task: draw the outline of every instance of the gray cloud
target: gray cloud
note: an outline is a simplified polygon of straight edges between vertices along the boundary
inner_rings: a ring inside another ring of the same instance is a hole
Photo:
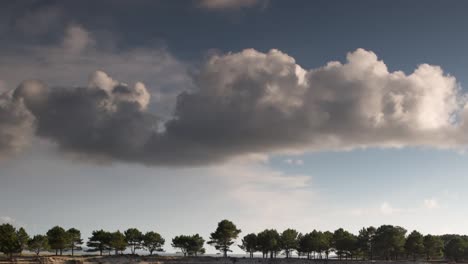
[[[199,7],[211,10],[237,10],[243,8],[249,8],[257,6],[264,6],[269,2],[266,0],[199,0],[198,5]]]
[[[0,158],[14,154],[18,152],[27,145],[28,145],[34,133],[34,129],[35,125],[34,121],[34,117],[26,107],[21,100],[13,100],[9,94],[0,95]]]
[[[177,96],[182,90],[188,90],[192,88],[191,79],[188,74],[188,67],[177,59],[164,48],[160,46],[119,50],[101,46],[103,39],[108,37],[96,32],[91,32],[76,24],[70,24],[66,28],[62,37],[55,44],[39,45],[28,45],[17,48],[0,49],[0,55],[2,59],[0,66],[0,89],[7,87],[14,87],[26,79],[32,78],[42,80],[52,87],[58,87],[82,85],[86,82],[89,74],[99,70],[104,70],[112,76],[119,76],[120,79],[130,83],[141,81],[148,85],[148,91],[153,99],[153,103],[150,107],[162,117],[171,117]],[[108,42],[117,42],[111,38]]]
[[[77,154],[84,154],[91,158],[98,157],[160,165],[194,165],[220,161],[243,154],[301,151],[337,150],[372,147],[425,146],[443,148],[464,148],[467,139],[465,135],[468,113],[465,109],[465,97],[461,92],[454,77],[445,74],[440,67],[423,64],[408,76],[402,72],[389,72],[385,64],[372,52],[360,49],[348,54],[346,63],[330,62],[321,68],[306,70],[297,64],[293,58],[277,49],[264,53],[249,49],[241,52],[212,56],[200,69],[194,79],[196,89],[180,93],[176,101],[174,115],[163,122],[150,107],[150,94],[143,83],[137,82],[131,86],[115,81],[104,72],[98,71],[91,76],[87,87],[63,88],[48,88],[39,82],[25,82],[14,91],[11,102],[23,102],[37,120],[36,135],[53,141],[63,150]]]

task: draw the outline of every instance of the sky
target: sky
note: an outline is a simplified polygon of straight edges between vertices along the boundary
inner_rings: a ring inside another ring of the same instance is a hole
[[[294,228],[302,232],[343,228],[355,233],[364,226],[388,224],[398,225],[427,234],[468,233],[466,203],[468,127],[467,75],[468,18],[464,12],[468,6],[466,1],[338,1],[220,0],[176,1],[124,0],[76,1],[23,0],[0,2],[0,221],[25,227],[30,234],[44,233],[54,225],[79,228],[86,239],[97,228],[112,231],[136,227],[143,231],[156,231],[166,238],[165,251],[174,252],[169,240],[176,235],[198,233],[207,239],[221,219],[231,219],[242,231],[241,236],[268,228]],[[214,253],[215,249],[207,244],[207,252]]]

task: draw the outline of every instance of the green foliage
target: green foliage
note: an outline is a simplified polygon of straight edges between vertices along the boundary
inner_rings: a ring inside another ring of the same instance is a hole
[[[450,259],[450,260],[459,261],[465,259],[467,255],[468,251],[468,242],[467,240],[457,236],[453,238],[447,243],[445,247],[445,251],[446,257]]]
[[[69,241],[69,237],[67,233],[62,227],[56,226],[52,228],[47,232],[48,241],[49,241],[50,248],[56,251],[56,255],[57,255],[59,251],[61,256],[62,255],[62,251],[68,247],[70,243]]]
[[[357,237],[349,232],[344,230],[341,228],[336,230],[333,234],[333,239],[334,247],[336,250],[336,254],[339,256],[340,260],[343,256],[347,258],[348,256],[352,256],[352,252],[356,250],[358,248],[357,245]]]
[[[87,246],[90,248],[89,251],[99,251],[101,256],[102,256],[103,251],[111,249],[110,244],[112,236],[113,235],[109,232],[105,231],[101,229],[102,230],[93,231],[92,234],[87,243]]]
[[[446,259],[456,261],[464,261],[468,259],[468,236],[451,234],[438,236],[428,235],[424,236],[415,230],[405,238],[406,231],[403,227],[388,225],[383,225],[378,228],[370,227],[361,229],[357,236],[341,228],[332,233],[328,231],[322,232],[315,230],[309,233],[301,234],[292,229],[286,229],[280,235],[275,229],[267,229],[257,234],[251,233],[243,237],[242,244],[238,246],[253,257],[254,252],[261,251],[264,257],[274,258],[282,249],[286,254],[286,258],[290,257],[293,250],[297,250],[299,256],[316,257],[321,259],[324,252],[327,258],[330,252],[334,250],[339,257],[360,257],[372,259],[375,253],[376,259],[397,260],[399,256],[405,256],[414,260],[423,253],[428,260],[440,258],[445,255]],[[16,228],[10,224],[1,224],[0,229],[0,251],[11,257],[15,254],[19,254],[26,248],[39,255],[42,250],[54,249],[62,255],[62,250],[72,249],[72,255],[74,250],[79,249],[83,241],[79,230],[72,228],[66,231],[58,226],[51,228],[46,235],[36,235],[30,239],[24,228]],[[161,251],[165,241],[160,234],[150,231],[143,235],[137,228],[130,228],[123,233],[119,231],[112,233],[102,230],[93,231],[87,243],[91,251],[99,251],[101,255],[105,251],[113,249],[117,254],[125,250],[128,246],[132,246],[132,253],[136,253],[134,249],[143,248],[151,253]],[[218,224],[218,228],[211,235],[210,244],[214,244],[216,248],[226,254],[240,232],[232,222],[224,220]],[[181,250],[185,256],[205,253],[204,245],[205,240],[197,234],[192,236],[182,235],[172,238],[172,246]]]
[[[281,249],[285,250],[286,258],[289,258],[292,251],[298,248],[298,237],[299,233],[296,230],[292,229],[285,229],[280,236],[280,243]]]
[[[116,256],[119,252],[121,253],[125,250],[128,245],[124,234],[119,231],[115,231],[117,232],[112,233],[109,245],[110,248],[115,250],[115,251]]]
[[[49,245],[48,241],[47,236],[43,235],[35,235],[33,238],[28,241],[28,249],[33,252],[37,254],[35,255],[39,255],[41,251],[44,251],[49,249]]]
[[[22,243],[19,232],[11,224],[4,224],[0,225],[0,252],[1,252],[12,257],[13,254],[17,253],[21,253],[22,249]]]
[[[257,251],[257,235],[253,233],[251,233],[247,235],[242,239],[242,245],[239,245],[240,248],[246,252],[249,253],[251,258],[253,258],[253,254]]]
[[[74,228],[70,228],[67,232],[68,237],[69,247],[72,251],[72,256],[74,255],[74,251],[77,250],[81,250],[81,245],[83,244],[83,240],[81,238],[81,233],[78,229]]]
[[[382,258],[389,260],[390,258],[397,259],[399,254],[404,253],[405,237],[406,231],[403,227],[388,225],[381,225],[376,231],[374,238],[374,248],[376,253]]]
[[[210,238],[210,242],[209,240],[207,244],[214,245],[215,248],[223,253],[224,257],[227,257],[227,252],[231,252],[230,247],[234,242],[234,241],[238,236],[241,230],[236,227],[234,223],[228,220],[223,220],[217,224],[218,226],[215,232],[211,233]]]
[[[367,257],[368,259],[372,260],[373,256],[373,242],[376,230],[373,226],[366,228],[362,228],[359,232],[357,239],[357,246],[359,250],[363,255],[363,257]]]
[[[413,256],[413,260],[416,260],[418,255],[423,254],[425,249],[424,244],[424,238],[422,234],[416,231],[414,231],[407,237],[404,248],[406,253]]]
[[[190,236],[186,235],[182,235],[174,237],[172,240],[172,246],[175,248],[179,248],[185,256],[189,255],[193,255],[197,256],[199,254],[204,254],[205,250],[203,246],[205,241],[202,237],[197,234]]]
[[[19,240],[21,251],[27,249],[28,242],[30,238],[29,236],[23,227],[20,227],[17,232],[18,242]]]
[[[126,239],[127,242],[130,247],[132,255],[133,254],[135,254],[137,249],[138,249],[142,248],[143,236],[142,232],[135,228],[129,228],[124,232]]]
[[[270,252],[270,258],[273,258],[276,253],[280,251],[281,247],[281,239],[279,234],[276,230],[272,229],[266,229],[258,234],[257,237],[259,251],[263,252],[263,257],[266,257]]]
[[[430,235],[426,235],[423,242],[424,246],[424,251],[426,255],[427,260],[429,260],[435,257],[440,257],[442,254],[442,250],[444,246],[442,239],[436,236]]]
[[[161,252],[163,251],[162,247],[165,243],[165,239],[158,233],[150,231],[146,233],[143,237],[143,247],[149,251],[151,256],[155,250]]]
[[[325,247],[324,252],[326,254],[326,258],[328,259],[330,251],[332,247],[333,241],[333,233],[330,232],[330,231],[327,231],[323,232],[323,239]]]
[[[300,234],[298,237],[298,245],[297,252],[298,250],[298,255],[306,255],[308,260],[309,258],[310,260],[310,253],[314,251],[315,246],[316,242],[313,237],[311,233],[309,233],[304,235]]]

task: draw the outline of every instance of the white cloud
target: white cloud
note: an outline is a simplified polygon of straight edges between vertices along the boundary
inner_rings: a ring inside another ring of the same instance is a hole
[[[427,209],[435,209],[439,207],[439,204],[437,200],[433,198],[429,199],[425,199],[424,202],[424,207]]]
[[[468,104],[455,78],[444,73],[440,67],[425,64],[419,65],[410,75],[399,71],[389,72],[385,64],[375,53],[361,49],[348,53],[344,63],[332,61],[320,68],[305,69],[298,65],[293,57],[274,49],[265,53],[250,48],[240,52],[212,56],[197,72],[195,78],[188,77],[187,68],[163,49],[133,49],[116,54],[101,50],[98,45],[87,45],[93,42],[92,34],[77,26],[71,26],[62,43],[67,43],[67,39],[78,39],[75,44],[33,48],[30,53],[9,55],[4,58],[6,62],[0,66],[0,72],[6,72],[4,79],[9,84],[27,77],[44,79],[53,86],[65,83],[70,88],[83,76],[102,68],[112,76],[118,76],[119,80],[134,84],[132,95],[125,95],[125,100],[137,101],[141,107],[170,122],[160,122],[161,134],[150,138],[156,141],[142,144],[151,148],[133,150],[148,163],[176,162],[181,164],[208,163],[250,154],[295,153],[306,151],[339,150],[348,150],[357,148],[422,146],[464,149],[468,143]],[[110,86],[115,80],[101,76],[91,76],[92,85]],[[287,163],[294,165],[302,165],[303,161],[299,159],[290,159]],[[156,95],[150,104],[150,94]],[[220,122],[226,122],[221,129]]]

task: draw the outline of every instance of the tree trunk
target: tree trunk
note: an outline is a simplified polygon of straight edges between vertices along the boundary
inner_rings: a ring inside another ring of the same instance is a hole
[[[72,248],[72,256],[74,256],[74,247],[73,244],[71,250]]]

